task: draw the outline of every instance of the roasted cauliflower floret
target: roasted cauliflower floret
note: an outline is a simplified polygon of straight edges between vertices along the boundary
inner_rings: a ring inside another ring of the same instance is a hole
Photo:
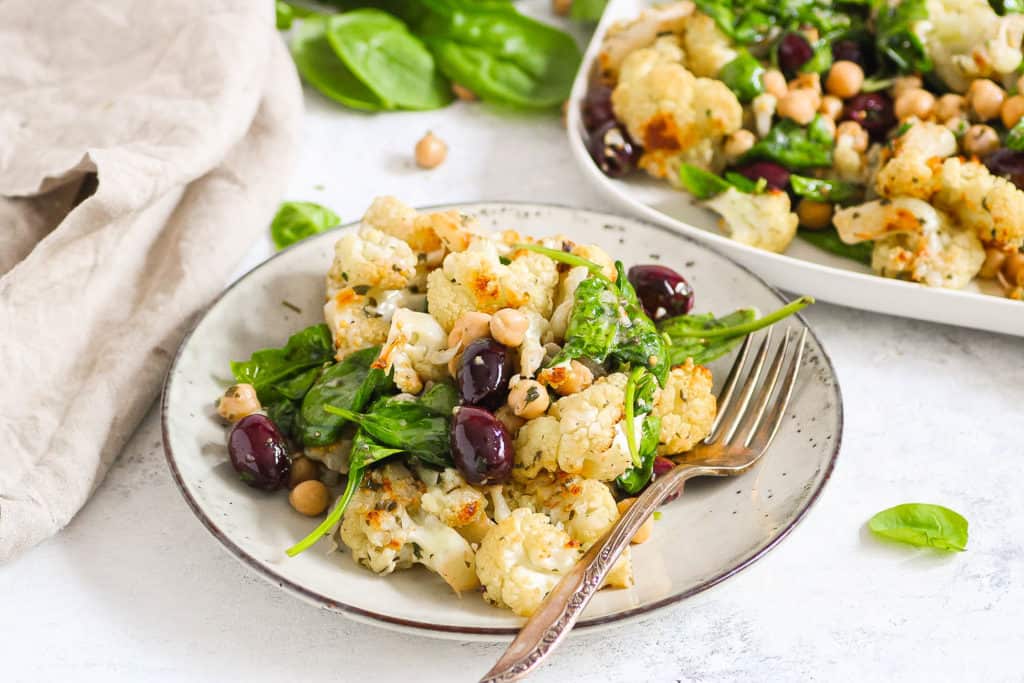
[[[452,253],[445,257],[442,267],[430,273],[427,286],[429,310],[446,331],[450,331],[456,320],[465,312],[474,311],[492,313],[502,308],[519,308],[535,312],[547,320],[552,311],[554,291],[558,281],[557,265],[546,256],[531,252],[521,251],[513,253],[508,265],[502,264],[496,243],[486,239],[474,241],[465,251]]]
[[[933,62],[936,74],[954,91],[964,92],[972,80],[983,77],[1012,80],[1022,58],[1021,45],[1024,34],[1024,17],[1012,14],[1002,17],[998,16],[986,0],[927,0],[930,32],[924,43]]]
[[[685,66],[698,77],[716,78],[723,67],[737,57],[737,52],[732,48],[730,39],[720,30],[712,18],[700,12],[695,12],[686,19],[682,45],[685,55]]]
[[[447,468],[439,473],[432,470],[424,470],[419,477],[426,482],[427,489],[420,500],[424,510],[440,519],[444,524],[454,529],[472,543],[479,543],[493,524],[486,515],[487,499],[481,491],[469,485],[455,468]]]
[[[957,141],[952,132],[943,125],[930,122],[915,122],[903,135],[893,141],[894,154],[881,168],[876,176],[875,185],[879,195],[890,198],[901,196],[927,200],[935,190],[936,176],[941,170],[942,159],[957,153]]]
[[[786,192],[770,190],[759,194],[748,194],[731,187],[724,192],[705,202],[705,205],[717,212],[722,218],[720,228],[735,241],[769,251],[781,253],[789,246],[796,234],[798,223],[798,217],[790,211],[790,201]]]
[[[515,442],[515,462],[512,474],[517,481],[525,481],[537,476],[542,470],[549,472],[562,471],[604,481],[613,480],[632,465],[622,422],[624,414],[624,391],[626,376],[620,372],[598,380],[590,387],[578,393],[561,398],[549,410],[549,415],[529,420],[520,429]]]
[[[618,22],[610,26],[606,34],[598,60],[602,72],[614,81],[623,61],[632,53],[639,49],[652,45],[659,36],[683,31],[690,16],[694,14],[695,7],[692,2],[684,1],[645,8],[634,20]]]
[[[525,378],[533,377],[541,366],[545,356],[544,345],[552,340],[551,327],[548,321],[533,311],[523,311],[530,321],[523,340],[519,347],[519,374]]]
[[[575,292],[578,285],[589,276],[590,272],[585,266],[576,266],[567,271],[561,278],[554,302],[554,307],[550,322],[552,335],[558,341],[564,340],[575,299]]]
[[[369,472],[362,487],[357,490],[345,512],[339,532],[342,543],[351,550],[353,559],[377,574],[385,574],[419,563],[437,573],[457,592],[475,589],[479,584],[475,570],[474,553],[468,541],[434,515],[427,512],[419,505],[423,487],[402,464],[388,463]]]
[[[682,65],[683,53],[673,37],[659,38],[654,47],[636,50],[623,61],[619,80],[612,94],[613,107],[617,117],[625,124],[630,134],[645,150],[638,164],[651,175],[678,183],[678,169],[684,161],[708,170],[719,170],[721,166],[720,151],[724,137],[741,128],[743,112],[738,100],[725,84],[717,80],[697,77]]]
[[[716,398],[712,392],[712,373],[706,367],[694,364],[691,358],[684,365],[673,368],[655,400],[654,413],[662,418],[658,450],[659,455],[673,455],[688,451],[710,434],[717,409]]]
[[[960,226],[973,231],[982,242],[988,246],[1020,248],[1024,243],[1024,193],[1008,180],[991,174],[985,166],[977,161],[965,161],[959,158],[950,158],[943,161],[938,190],[931,200],[934,205],[950,214]]]
[[[446,344],[447,335],[435,319],[429,314],[401,308],[394,313],[386,341],[374,366],[387,372],[394,371],[394,383],[401,391],[416,394],[422,391],[425,381],[443,379],[446,374],[446,361],[442,354]]]
[[[580,556],[579,544],[571,539],[567,533],[551,524],[547,516],[532,512],[526,508],[518,508],[489,530],[483,539],[476,556],[476,572],[484,589],[484,598],[497,606],[506,606],[519,616],[528,617],[534,613],[544,598],[573,566]]]
[[[357,232],[348,232],[336,242],[334,260],[327,276],[327,289],[329,294],[347,287],[378,287],[384,289],[403,289],[416,275],[417,257],[406,242],[364,224]]]
[[[358,294],[353,288],[347,287],[336,291],[330,295],[323,309],[326,323],[331,332],[336,352],[335,356],[337,360],[342,360],[350,353],[372,346],[382,344],[388,338],[389,321],[383,317],[370,312],[368,308],[371,303],[367,296]]]

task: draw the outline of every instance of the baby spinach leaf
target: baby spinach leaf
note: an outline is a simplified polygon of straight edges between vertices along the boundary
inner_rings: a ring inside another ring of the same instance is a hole
[[[276,425],[283,434],[294,441],[298,441],[295,426],[296,417],[298,412],[298,406],[297,402],[289,399],[283,398],[272,403],[263,405],[268,418]]]
[[[618,288],[621,311],[618,320],[615,342],[611,352],[612,357],[620,364],[645,368],[657,378],[658,384],[663,384],[670,369],[666,342],[654,323],[646,314],[632,285],[629,281],[622,262],[617,260],[615,264],[618,274],[616,284]]]
[[[874,242],[866,241],[854,244],[848,244],[842,241],[834,228],[830,227],[822,230],[810,230],[802,229],[798,231],[798,236],[805,241],[823,250],[867,265],[871,265]]]
[[[742,157],[742,161],[764,159],[776,162],[790,169],[799,169],[817,167],[827,167],[832,165],[832,154],[833,136],[823,118],[819,113],[805,129],[790,119],[783,119],[774,125],[767,135],[759,141]]]
[[[907,544],[923,547],[930,547],[950,551],[965,551],[968,539],[968,522],[962,515],[944,506],[922,503],[907,503],[884,510],[874,515],[868,523],[869,529],[879,536]]]
[[[452,465],[449,428],[450,417],[437,414],[432,407],[425,405],[419,401],[393,397],[385,397],[375,402],[366,413],[362,414],[336,406],[326,406],[324,410],[358,424],[371,437],[385,446],[402,449],[429,465],[442,468]]]
[[[765,91],[762,79],[765,70],[761,63],[746,50],[741,48],[738,53],[737,57],[724,65],[718,75],[718,79],[725,83],[736,95],[741,102],[747,103]]]
[[[570,11],[570,18],[578,21],[597,22],[600,20],[607,5],[607,0],[573,0]]]
[[[841,204],[853,201],[858,202],[863,199],[864,192],[862,187],[852,183],[834,179],[822,179],[790,174],[790,186],[795,194],[815,201]]]
[[[371,347],[348,355],[344,360],[325,369],[303,398],[297,422],[298,439],[304,446],[324,446],[338,441],[347,420],[325,410],[326,405],[335,405],[359,412],[377,391],[387,384],[387,377],[382,370],[370,367],[379,354],[380,347]]]
[[[290,201],[281,204],[271,224],[271,234],[275,247],[279,250],[313,235],[327,230],[340,224],[340,217],[328,208],[312,202],[296,201]]]
[[[617,485],[625,494],[632,495],[639,493],[650,481],[653,471],[653,465],[657,455],[657,446],[660,438],[661,418],[656,415],[648,415],[642,426],[642,434],[639,449],[641,465],[632,467],[627,470],[615,480]]]
[[[684,163],[680,165],[679,179],[684,189],[699,199],[709,199],[729,189],[732,184],[721,177],[688,163]]]
[[[1015,151],[1024,151],[1024,118],[1008,131],[1005,139],[1004,146]]]
[[[892,5],[886,0],[873,0],[876,46],[879,55],[901,73],[922,73],[932,71],[933,65],[921,37],[914,29],[918,22],[926,22],[929,17],[926,0],[903,0]]]
[[[326,31],[327,38],[335,53],[355,76],[377,95],[387,108],[422,110],[442,108],[453,100],[450,86],[436,68],[432,55],[418,38],[411,34],[404,23],[388,13],[373,9],[361,9],[333,16],[329,20]]]
[[[290,47],[296,67],[304,80],[326,96],[352,108],[370,111],[378,111],[386,108],[383,100],[356,77],[334,52],[326,35],[327,18],[320,16],[305,18],[294,32]]]
[[[454,385],[449,382],[442,382],[433,385],[431,388],[423,392],[417,401],[432,413],[442,416],[450,417],[454,409],[460,402],[458,393]]]
[[[236,382],[253,384],[261,403],[271,403],[283,397],[295,398],[314,381],[315,375],[308,372],[333,360],[334,348],[330,331],[325,324],[319,324],[307,328],[291,336],[284,347],[264,349],[254,352],[248,361],[235,361],[230,364]]]
[[[275,3],[275,18],[276,28],[280,30],[288,30],[292,25],[295,15],[293,7],[289,3],[278,0]]]
[[[1009,14],[1015,14],[1024,13],[1024,0],[989,0],[989,4],[996,13],[1002,16]]]

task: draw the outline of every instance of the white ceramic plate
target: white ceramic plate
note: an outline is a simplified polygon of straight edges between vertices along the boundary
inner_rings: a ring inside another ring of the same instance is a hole
[[[515,633],[520,620],[509,612],[489,606],[475,593],[456,597],[438,577],[419,567],[381,578],[355,565],[347,554],[329,554],[326,540],[293,560],[283,552],[316,524],[292,511],[283,493],[265,494],[241,484],[227,460],[225,429],[214,412],[215,398],[232,382],[228,361],[247,358],[255,349],[282,344],[296,330],[321,321],[323,285],[339,230],[308,239],[270,259],[240,279],[213,303],[178,351],[165,386],[162,407],[165,452],[175,480],[194,513],[227,550],[269,581],[315,604],[379,624],[442,636],[501,638]],[[842,427],[841,395],[829,359],[812,333],[790,412],[769,454],[753,471],[737,479],[691,482],[682,498],[666,506],[651,541],[634,548],[635,588],[601,592],[590,605],[577,628],[585,629],[639,615],[708,588],[748,565],[785,536],[806,512],[828,479],[838,452]],[[629,265],[658,260],[683,272],[696,290],[696,310],[724,313],[751,305],[768,312],[783,303],[779,295],[744,268],[708,248],[668,230],[630,219],[573,209],[528,204],[484,203],[457,207],[479,217],[485,229],[515,229],[531,235],[564,234],[575,240],[597,244]],[[724,358],[712,366],[719,381],[732,361]],[[799,330],[805,323],[794,316],[786,324]]]
[[[810,294],[820,299],[867,310],[1024,336],[1024,303],[984,293],[976,284],[964,290],[944,290],[872,275],[869,268],[818,249],[797,238],[784,255],[763,251],[728,239],[718,229],[718,217],[712,212],[697,206],[689,194],[639,172],[618,181],[603,175],[588,155],[584,143],[580,104],[586,93],[593,64],[606,30],[615,21],[632,18],[651,3],[644,0],[611,0],[587,50],[569,100],[567,128],[570,146],[582,174],[601,191],[632,214],[661,224],[712,245],[749,267],[774,285],[790,291]],[[990,291],[996,293],[996,287],[992,285]]]

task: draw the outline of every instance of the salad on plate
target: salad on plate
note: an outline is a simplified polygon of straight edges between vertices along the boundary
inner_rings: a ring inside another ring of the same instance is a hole
[[[797,238],[870,266],[877,275],[958,290],[976,279],[993,281],[1008,298],[1024,297],[1024,112],[1024,5],[994,0],[783,0],[772,4],[747,0],[694,0],[653,6],[629,21],[612,24],[605,34],[581,112],[591,156],[604,174],[617,178],[638,169],[684,190],[720,216],[721,231],[739,242],[781,254]]]
[[[231,425],[227,436],[230,461],[244,483],[258,490],[286,491],[296,512],[324,520],[286,553],[294,558],[326,536],[360,565],[382,576],[418,564],[438,574],[455,592],[478,591],[491,603],[528,617],[584,551],[599,540],[650,481],[673,466],[672,456],[684,453],[708,435],[717,410],[708,363],[730,351],[743,337],[808,305],[804,297],[762,317],[749,308],[722,315],[691,313],[695,293],[682,275],[660,264],[626,267],[599,248],[556,235],[540,240],[509,230],[488,235],[473,217],[454,210],[419,213],[391,196],[373,201],[358,227],[340,233],[325,283],[324,322],[295,332],[281,347],[260,350],[230,366],[236,381],[218,400],[217,411]],[[609,575],[607,586],[628,588],[635,580],[628,551]],[[651,519],[633,542],[650,537]]]

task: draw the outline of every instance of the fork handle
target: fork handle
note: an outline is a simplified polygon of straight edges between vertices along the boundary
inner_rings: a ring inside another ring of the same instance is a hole
[[[686,479],[699,475],[704,468],[694,464],[681,464],[655,480],[602,538],[592,546],[547,596],[491,670],[480,679],[480,683],[495,683],[519,680],[532,672],[552,653],[570,631],[593,596],[604,583],[605,578],[636,532],[666,497],[680,488]]]

